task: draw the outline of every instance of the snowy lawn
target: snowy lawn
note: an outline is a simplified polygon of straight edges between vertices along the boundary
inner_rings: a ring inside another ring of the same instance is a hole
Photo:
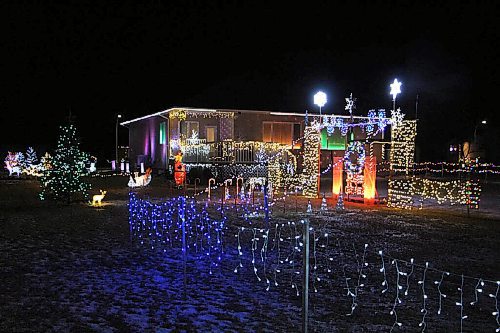
[[[69,206],[37,201],[38,183],[27,180],[0,180],[0,332],[301,332],[302,255],[298,251],[280,265],[276,254],[275,233],[282,230],[281,248],[283,257],[290,255],[290,238],[302,235],[300,220],[305,218],[306,200],[299,199],[296,214],[294,197],[288,200],[285,215],[281,203],[274,207],[270,225],[267,266],[261,261],[262,237],[253,244],[252,227],[263,228],[262,218],[254,219],[251,224],[230,212],[224,237],[225,251],[219,266],[211,269],[211,262],[191,249],[184,264],[180,248],[174,247],[165,252],[144,247],[130,237],[127,206],[128,198],[127,177],[93,178],[93,195],[104,189],[108,191],[100,209],[80,203]],[[310,216],[311,228],[310,332],[389,332],[394,325],[394,332],[421,332],[425,327],[425,332],[494,332],[496,328],[495,299],[496,285],[488,281],[500,279],[498,251],[500,247],[500,219],[491,203],[486,213],[474,211],[468,219],[464,208],[440,209],[433,207],[409,212],[381,207],[346,204],[346,210],[339,213],[333,210],[334,203],[328,202],[330,212]],[[153,180],[150,187],[134,190],[143,198],[163,199],[172,192],[159,178]],[[236,234],[240,226],[247,228],[239,237],[243,255],[238,255]],[[255,251],[258,280],[252,265],[252,243]],[[479,294],[476,287],[480,281],[472,278],[482,278],[487,281]],[[297,222],[297,232],[288,227],[288,222]],[[313,201],[314,211],[318,211],[321,201]],[[407,275],[400,274],[398,293],[397,270]],[[241,259],[243,266],[235,273]],[[462,273],[465,278],[460,292]]]

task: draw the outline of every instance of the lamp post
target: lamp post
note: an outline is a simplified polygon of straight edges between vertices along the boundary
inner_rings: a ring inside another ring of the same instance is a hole
[[[320,91],[318,91],[314,96],[314,104],[318,105],[319,107],[320,115],[321,117],[321,111],[322,107],[326,104],[327,100],[327,96],[324,92]]]
[[[485,120],[483,120],[479,123],[476,123],[474,130],[474,144],[477,144],[477,129],[479,125],[480,124],[486,125],[487,123],[487,121]]]
[[[118,114],[116,120],[115,137],[115,169],[117,168],[118,162],[118,127],[119,119],[121,119],[122,115],[120,114]]]
[[[390,93],[393,97],[393,110],[395,113],[396,109],[395,106],[397,93],[398,94],[401,93],[401,85],[403,84],[396,79],[393,80],[395,81],[391,84],[390,85],[391,89]]]

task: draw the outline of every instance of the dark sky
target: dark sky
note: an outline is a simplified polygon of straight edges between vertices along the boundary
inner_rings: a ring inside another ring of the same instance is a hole
[[[478,130],[490,143],[490,157],[497,162],[500,158],[492,143],[499,144],[500,130],[498,113],[495,108],[498,94],[498,17],[500,13],[495,1],[346,1],[302,2],[294,6],[289,2],[228,1],[155,1],[138,2],[78,1],[3,1],[0,5],[0,94],[1,148],[11,145],[49,147],[55,145],[58,125],[64,123],[70,110],[75,117],[83,148],[103,158],[113,156],[116,113],[120,113],[129,119],[177,106],[318,112],[312,97],[319,88],[327,92],[329,100],[322,112],[344,114],[344,100],[351,92],[358,100],[356,114],[365,116],[369,108],[390,108],[392,104],[389,85],[396,77],[404,84],[396,102],[410,118],[415,118],[415,101],[418,93],[419,148],[422,161],[443,158],[449,142],[471,137],[476,123],[484,118],[489,122]],[[120,141],[126,143],[126,129],[120,131]]]

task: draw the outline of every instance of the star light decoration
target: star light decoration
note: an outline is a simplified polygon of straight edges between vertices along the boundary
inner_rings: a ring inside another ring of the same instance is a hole
[[[401,93],[401,85],[403,84],[396,79],[393,80],[395,81],[391,84],[390,85],[391,89],[390,93],[393,97],[393,102],[396,98],[397,94]]]

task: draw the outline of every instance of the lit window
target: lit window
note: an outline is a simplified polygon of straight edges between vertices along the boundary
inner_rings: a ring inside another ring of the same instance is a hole
[[[293,133],[293,123],[281,122],[263,122],[263,142],[271,142],[284,144],[288,145],[292,145]]]
[[[166,124],[165,122],[161,122],[160,124],[159,137],[159,143],[162,144],[166,144]]]
[[[216,136],[217,131],[216,133],[217,128],[214,126],[206,126],[206,141],[209,142],[215,142],[216,140],[217,134]]]

